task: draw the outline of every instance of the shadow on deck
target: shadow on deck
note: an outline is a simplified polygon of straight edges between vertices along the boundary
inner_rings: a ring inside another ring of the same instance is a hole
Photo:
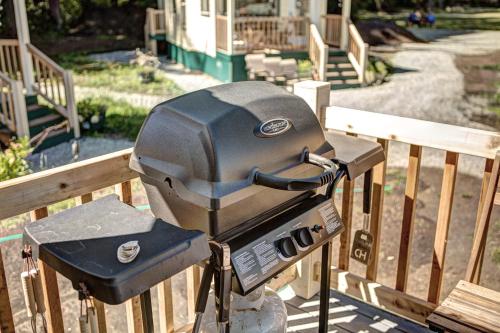
[[[336,332],[340,333],[351,332],[390,332],[427,333],[432,331],[423,326],[392,314],[379,308],[372,306],[333,290],[330,291],[330,299],[329,332]],[[318,331],[319,301],[319,296],[315,296],[309,301],[297,296],[286,301],[288,316],[288,327],[287,332],[312,333]]]

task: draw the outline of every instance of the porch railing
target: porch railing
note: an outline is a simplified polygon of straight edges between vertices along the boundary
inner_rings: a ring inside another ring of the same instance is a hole
[[[4,124],[7,128],[19,137],[25,136],[29,136],[29,128],[26,110],[26,104],[23,93],[23,86],[22,82],[11,78],[4,73],[0,72],[0,123]]]
[[[343,185],[342,216],[346,231],[340,236],[340,248],[334,250],[339,259],[338,267],[332,270],[331,287],[422,323],[439,302],[443,280],[444,265],[457,171],[459,154],[467,154],[485,159],[484,178],[481,193],[485,192],[496,151],[500,148],[500,134],[496,133],[382,114],[336,107],[324,107],[319,101],[329,101],[329,89],[310,94],[309,104],[314,103],[319,118],[324,119],[327,130],[343,131],[355,135],[371,136],[378,141],[389,155],[389,141],[396,141],[410,144],[400,245],[395,286],[384,286],[377,282],[378,268],[387,162],[377,165],[374,170],[370,230],[374,238],[372,263],[367,266],[365,276],[361,277],[350,272],[350,257],[351,235],[353,227],[354,181],[345,180]],[[134,194],[131,183],[138,175],[128,167],[131,149],[114,153],[0,183],[0,220],[29,212],[34,221],[49,215],[46,206],[73,198],[80,204],[92,200],[92,192],[115,185],[115,189],[123,201],[131,204]],[[427,299],[421,299],[413,296],[406,292],[408,278],[419,181],[423,146],[444,151],[446,156],[443,162],[443,177],[441,193],[434,193],[439,204],[430,279],[428,283],[429,288]],[[46,299],[49,325],[53,332],[62,332],[64,327],[61,309],[56,273],[41,262],[41,269]],[[171,280],[166,280],[159,285],[159,313],[161,332],[172,332],[174,312],[173,294]],[[8,291],[0,253],[0,320],[3,332],[13,332],[13,323]],[[187,269],[187,306],[192,319],[195,295],[199,284],[200,273],[197,268]],[[130,332],[141,332],[142,320],[138,299],[131,299],[127,304]],[[97,302],[99,323],[106,327],[104,304]],[[477,210],[482,207],[481,200]]]
[[[271,49],[292,51],[297,50],[306,50],[308,45],[309,29],[309,19],[306,17],[239,17],[234,19],[234,38],[233,43],[235,51],[240,51],[249,52],[255,50]]]
[[[360,82],[363,83],[365,82],[365,74],[367,69],[368,63],[368,53],[369,45],[364,42],[357,29],[353,23],[349,19],[348,24],[348,45],[347,50],[349,59],[357,73]]]
[[[32,44],[28,44],[27,48],[32,57],[34,74],[34,79],[33,90],[50,104],[53,108],[67,119],[74,131],[74,135],[78,138],[80,134],[79,124],[74,92],[74,85],[72,75],[70,71],[66,70],[61,67]]]
[[[340,47],[341,42],[342,20],[343,19],[341,15],[326,15],[322,17],[324,18],[325,32],[324,39],[327,44],[337,47]]]
[[[163,9],[147,8],[146,13],[146,24],[148,35],[147,37],[152,37],[158,35],[166,35],[165,12]]]
[[[22,69],[20,57],[19,52],[19,42],[15,39],[0,39],[0,72],[5,74],[9,77],[15,80],[22,80]]]
[[[322,81],[326,81],[326,65],[328,62],[328,45],[324,43],[322,38],[318,30],[314,24],[311,24],[310,27],[309,50],[309,57],[312,63],[313,69],[313,75],[314,79]]]

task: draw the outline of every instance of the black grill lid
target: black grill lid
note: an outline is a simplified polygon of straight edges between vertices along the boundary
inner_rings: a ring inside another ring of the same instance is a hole
[[[305,150],[328,157],[333,157],[333,149],[326,141],[320,125],[311,109],[302,99],[272,84],[264,82],[240,82],[222,85],[190,93],[167,101],[155,107],[145,121],[137,139],[130,166],[143,175],[170,184],[181,198],[210,209],[219,209],[259,191],[259,186],[252,186],[251,172],[256,168],[265,172],[275,173],[285,176],[292,176],[312,166],[301,165]]]

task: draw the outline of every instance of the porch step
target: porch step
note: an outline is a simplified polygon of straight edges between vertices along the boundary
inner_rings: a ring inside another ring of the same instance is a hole
[[[328,79],[341,79],[343,80],[356,79],[357,81],[358,77],[357,72],[353,71],[345,70],[347,71],[331,71],[326,73],[327,80]]]
[[[335,49],[329,48],[329,56],[347,56],[346,52],[338,49]]]
[[[358,80],[358,75],[354,68],[350,62],[346,52],[341,50],[335,49],[330,49],[329,52],[328,63],[326,66],[326,80],[330,82],[332,90],[355,88],[361,87],[361,86]]]
[[[37,95],[26,95],[25,98],[26,102],[26,106],[28,107],[32,105],[38,104],[38,100]]]
[[[44,106],[36,104],[32,104],[32,105],[27,106],[28,118],[29,121],[39,118],[44,117],[48,115],[53,114],[54,110],[46,106]]]
[[[45,129],[51,126],[59,124],[65,120],[63,116],[53,109],[47,106],[35,104],[32,104],[27,107],[30,135],[32,137],[40,133]],[[68,133],[65,128],[49,133],[47,137],[40,146],[37,147],[34,152],[38,152],[64,142],[70,141],[73,137],[73,133],[72,131]]]

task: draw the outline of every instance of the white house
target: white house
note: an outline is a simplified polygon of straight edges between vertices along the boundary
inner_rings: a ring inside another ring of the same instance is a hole
[[[225,82],[239,81],[247,78],[244,56],[249,53],[265,53],[271,55],[278,55],[284,58],[311,59],[314,65],[316,78],[321,80],[338,81],[355,80],[356,84],[362,83],[366,56],[366,47],[350,20],[350,0],[342,0],[342,15],[327,15],[327,1],[311,0],[159,0],[158,9],[148,9],[145,30],[147,46],[156,53],[158,41],[167,41],[166,54],[189,69],[202,71]],[[339,68],[350,75],[343,77]]]

